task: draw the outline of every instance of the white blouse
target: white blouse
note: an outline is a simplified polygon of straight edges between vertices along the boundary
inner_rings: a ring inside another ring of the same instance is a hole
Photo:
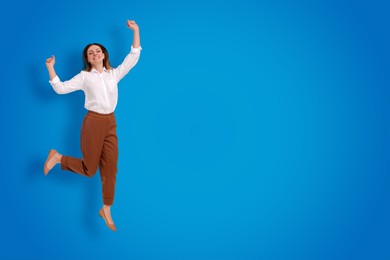
[[[108,114],[114,112],[117,104],[118,96],[118,90],[117,85],[120,80],[135,66],[139,59],[140,53],[142,49],[141,47],[135,48],[131,47],[131,51],[125,58],[121,65],[114,69],[107,70],[105,67],[102,73],[100,73],[93,68],[90,72],[82,71],[71,79],[67,81],[62,82],[58,76],[49,81],[56,93],[61,94],[66,94],[78,90],[84,91],[85,95],[85,103],[84,107],[88,110],[103,114]]]

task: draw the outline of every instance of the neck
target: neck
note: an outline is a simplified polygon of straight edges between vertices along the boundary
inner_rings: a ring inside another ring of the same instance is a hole
[[[103,64],[98,64],[100,65],[93,65],[92,68],[96,70],[100,73],[104,72],[103,71]]]

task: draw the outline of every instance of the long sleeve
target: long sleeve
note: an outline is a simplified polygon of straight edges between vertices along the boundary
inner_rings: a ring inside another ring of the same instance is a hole
[[[53,80],[49,81],[49,82],[52,86],[55,92],[59,94],[65,94],[73,92],[82,89],[84,78],[83,72],[81,72],[75,76],[71,79],[67,81],[62,82],[57,75]]]
[[[117,83],[136,65],[139,59],[142,48],[141,47],[135,48],[131,47],[131,51],[130,52],[125,58],[121,65],[120,64],[117,68],[113,69],[113,74],[115,78]]]

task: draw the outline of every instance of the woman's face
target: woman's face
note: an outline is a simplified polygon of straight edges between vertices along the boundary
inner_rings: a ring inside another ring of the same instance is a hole
[[[101,48],[97,45],[93,45],[89,47],[87,53],[88,62],[91,63],[92,66],[94,66],[102,64],[103,60],[104,60],[105,56]]]

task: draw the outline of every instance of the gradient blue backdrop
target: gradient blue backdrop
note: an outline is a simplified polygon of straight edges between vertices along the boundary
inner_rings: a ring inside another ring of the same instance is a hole
[[[390,157],[390,50],[390,7],[387,1],[255,1],[243,0],[205,1],[80,1],[2,1],[1,6],[1,133],[2,141],[1,170],[0,259],[390,259],[390,191],[389,187]],[[54,53],[57,72],[65,81],[82,69],[81,52],[86,43],[99,42],[108,47],[113,65],[118,66],[129,50],[133,33],[125,25],[126,19],[135,19],[140,26],[142,51],[139,63],[119,85],[119,103],[116,110],[120,153],[115,204],[112,211],[119,232],[112,233],[98,216],[101,200],[101,188],[99,174],[90,179],[55,168],[46,178],[43,174],[43,165],[50,147],[69,155],[80,156],[79,139],[81,123],[85,114],[83,92],[57,96],[48,83],[45,59]]]

